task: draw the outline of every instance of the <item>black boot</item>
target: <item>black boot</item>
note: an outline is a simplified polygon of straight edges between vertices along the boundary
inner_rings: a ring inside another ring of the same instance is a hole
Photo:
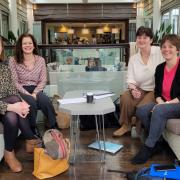
[[[152,155],[153,154],[153,150],[154,148],[149,147],[145,145],[144,145],[136,155],[131,159],[131,163],[134,164],[142,164],[146,162]]]

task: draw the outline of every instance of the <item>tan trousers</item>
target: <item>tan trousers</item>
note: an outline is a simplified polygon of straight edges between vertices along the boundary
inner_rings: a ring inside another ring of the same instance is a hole
[[[155,92],[144,92],[141,98],[137,99],[133,98],[129,90],[127,90],[121,95],[120,96],[120,117],[119,121],[120,125],[127,125],[129,128],[131,125],[131,120],[134,115],[135,115],[136,107],[139,107],[146,104],[153,102],[155,102],[154,93]]]

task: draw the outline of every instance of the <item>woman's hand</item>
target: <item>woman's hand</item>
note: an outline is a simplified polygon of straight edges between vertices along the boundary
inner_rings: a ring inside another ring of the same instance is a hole
[[[31,95],[35,100],[36,98],[36,93],[32,93]]]
[[[130,83],[128,85],[128,89],[133,90],[131,89],[136,89],[138,87],[134,84]]]
[[[140,98],[142,94],[140,90],[136,89],[132,89],[131,92],[132,96],[136,99]]]
[[[23,118],[25,118],[29,112],[29,107],[30,107],[24,100],[23,102],[19,102],[12,104],[8,104],[7,111],[11,111],[16,113]]]
[[[157,97],[156,100],[157,104],[164,104],[165,102],[161,97]]]
[[[142,93],[141,89],[136,86],[135,84],[129,83],[128,86],[129,91],[130,89],[131,94],[133,97],[133,98],[137,99],[141,97]]]

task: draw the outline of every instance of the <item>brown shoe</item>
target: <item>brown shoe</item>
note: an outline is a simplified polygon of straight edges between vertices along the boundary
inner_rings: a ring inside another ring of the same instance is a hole
[[[15,156],[15,155],[14,151],[9,151],[5,150],[4,153],[4,158],[5,162],[9,167],[12,171],[13,172],[18,173],[16,172],[21,172],[22,170],[22,165],[21,164]]]
[[[120,128],[114,132],[113,131],[113,136],[117,136],[115,137],[120,136],[121,136],[130,131],[131,129],[131,128],[125,125],[122,125],[121,128]]]
[[[33,139],[31,140],[26,140],[26,152],[31,153],[35,152],[34,151],[34,148],[38,147],[42,147],[42,140],[40,139]]]

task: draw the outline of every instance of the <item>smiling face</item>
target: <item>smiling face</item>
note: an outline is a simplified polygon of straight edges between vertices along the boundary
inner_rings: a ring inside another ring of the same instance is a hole
[[[34,45],[32,40],[31,37],[24,37],[22,40],[22,50],[24,54],[32,54],[34,49]]]
[[[151,46],[152,40],[151,38],[150,40],[150,37],[144,34],[140,36],[137,36],[136,41],[137,47],[141,49],[149,48]]]
[[[162,44],[161,49],[162,54],[166,61],[167,61],[177,58],[177,55],[178,51],[175,45],[174,45],[168,40],[167,40]]]

